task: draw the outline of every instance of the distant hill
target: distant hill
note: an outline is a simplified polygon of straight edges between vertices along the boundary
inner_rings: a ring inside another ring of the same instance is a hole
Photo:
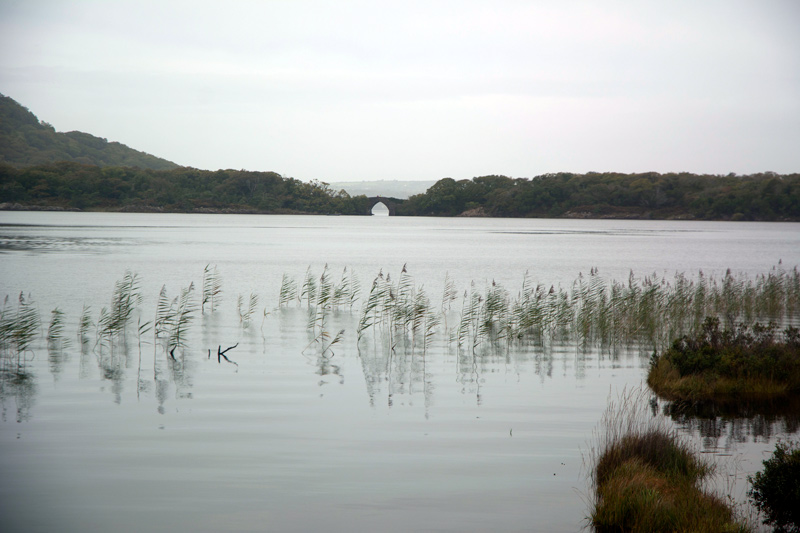
[[[172,162],[137,150],[117,142],[109,142],[104,138],[77,131],[65,132],[56,132],[52,126],[40,120],[32,112],[9,97],[0,94],[0,163],[6,163],[16,167],[46,164],[61,161],[67,161],[103,167],[113,166],[136,167],[157,170],[168,170],[180,166]]]
[[[342,182],[330,183],[331,188],[337,190],[343,189],[352,196],[365,195],[369,197],[376,196],[380,196],[398,198],[404,199],[416,194],[420,194],[425,192],[437,182],[433,180],[427,181],[374,180],[376,181]]]

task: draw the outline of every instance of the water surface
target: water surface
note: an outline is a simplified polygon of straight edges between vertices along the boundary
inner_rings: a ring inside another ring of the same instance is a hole
[[[0,212],[0,296],[8,295],[11,306],[21,291],[36,302],[46,327],[52,308],[64,310],[69,345],[55,349],[40,336],[24,358],[25,378],[3,379],[0,441],[0,519],[9,531],[310,531],[410,531],[577,531],[587,512],[588,489],[581,460],[611,393],[642,384],[649,353],[635,348],[610,353],[569,344],[465,353],[440,335],[427,351],[388,350],[378,342],[356,344],[357,308],[336,313],[330,328],[346,330],[332,357],[309,348],[305,309],[276,309],[282,274],[301,280],[309,267],[318,276],[326,264],[335,279],[345,267],[356,273],[365,292],[378,272],[398,276],[403,264],[435,302],[448,275],[461,291],[495,281],[516,292],[526,272],[538,283],[567,286],[594,267],[608,279],[680,273],[721,276],[728,269],[748,277],[800,264],[800,224],[756,223],[474,219]],[[173,359],[148,335],[138,338],[134,329],[114,349],[76,339],[82,307],[90,306],[94,321],[111,298],[115,282],[129,270],[139,275],[143,300],[137,320],[152,321],[162,285],[172,298],[192,282],[198,287],[207,264],[216,265],[223,283],[223,301],[214,313],[196,314],[185,347]],[[742,454],[741,470],[754,470],[777,438],[797,431],[782,418],[754,424],[720,419],[707,423],[678,419],[688,436],[717,456]],[[258,311],[247,329],[240,323],[236,296],[259,295]],[[228,364],[216,352],[235,345]]]

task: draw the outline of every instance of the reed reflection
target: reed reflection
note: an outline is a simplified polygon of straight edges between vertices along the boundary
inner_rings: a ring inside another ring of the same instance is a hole
[[[7,421],[10,402],[13,402],[14,419],[18,423],[30,421],[38,389],[34,374],[23,366],[9,365],[4,357],[0,367],[0,416],[3,422]]]

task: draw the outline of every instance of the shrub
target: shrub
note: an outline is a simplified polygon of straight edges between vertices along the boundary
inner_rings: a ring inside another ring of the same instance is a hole
[[[764,470],[748,477],[752,487],[747,493],[754,504],[765,517],[764,523],[775,527],[775,531],[782,532],[800,532],[800,448],[797,442],[790,443],[778,442],[771,458],[763,461]]]
[[[721,401],[744,398],[772,397],[794,393],[800,389],[800,334],[796,328],[790,327],[779,334],[774,324],[763,326],[757,324],[750,328],[740,325],[734,329],[721,331],[718,318],[707,318],[699,334],[693,337],[685,336],[675,341],[669,349],[659,355],[654,353],[651,359],[647,382],[657,394],[673,400],[714,400]]]

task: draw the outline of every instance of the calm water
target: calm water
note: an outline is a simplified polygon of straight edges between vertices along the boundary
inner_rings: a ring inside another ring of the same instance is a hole
[[[0,439],[0,530],[14,531],[577,531],[587,513],[588,489],[582,459],[610,394],[641,384],[648,355],[637,350],[611,355],[567,345],[474,356],[459,352],[440,335],[426,355],[386,351],[373,342],[357,348],[354,331],[359,309],[337,313],[333,326],[346,331],[332,358],[307,347],[306,312],[298,307],[276,310],[282,274],[302,280],[308,267],[318,276],[326,263],[335,280],[346,266],[356,274],[365,293],[380,270],[396,277],[404,265],[435,302],[448,275],[463,292],[474,281],[480,288],[493,280],[516,292],[525,274],[546,285],[566,286],[595,266],[608,279],[675,273],[722,275],[727,269],[750,276],[800,264],[800,224],[614,221],[441,219],[377,217],[226,216],[1,212],[0,217],[0,295],[31,294],[46,326],[56,305],[65,313],[67,347],[50,350],[41,335],[25,358],[30,380],[2,380]],[[143,296],[141,320],[152,320],[162,285],[172,298],[192,282],[199,287],[206,264],[216,265],[223,284],[222,302],[216,312],[196,315],[184,350],[173,361],[148,333],[139,340],[132,329],[125,345],[105,349],[76,339],[82,306],[90,306],[94,322],[110,301],[115,282],[129,270],[139,274]],[[797,431],[785,418],[751,421],[718,417],[711,420],[683,419],[678,422],[706,452],[735,457],[741,474],[760,468],[761,455],[773,448],[775,438]],[[243,328],[237,310],[237,296],[260,298],[251,326]],[[226,354],[238,365],[218,361],[216,351],[239,343]]]

